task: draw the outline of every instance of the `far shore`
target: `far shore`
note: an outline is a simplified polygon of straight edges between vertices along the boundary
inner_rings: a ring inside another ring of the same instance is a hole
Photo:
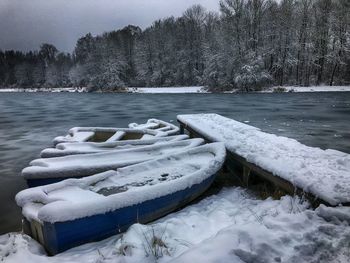
[[[136,93],[159,94],[168,94],[195,93],[241,93],[244,91],[237,90],[218,92],[219,91],[212,92],[208,90],[202,86],[191,86],[189,87],[131,87],[125,88],[118,90],[112,91],[108,90],[106,91],[96,90],[91,91],[91,90],[85,87],[54,88],[0,88],[0,93],[10,92],[50,92],[54,93],[65,92],[76,93],[91,92],[102,93],[106,92],[119,93]],[[307,87],[303,86],[276,86],[274,87],[266,88],[260,91],[252,91],[248,93],[276,93],[293,92],[298,93],[321,92],[350,92],[350,86],[311,86]]]

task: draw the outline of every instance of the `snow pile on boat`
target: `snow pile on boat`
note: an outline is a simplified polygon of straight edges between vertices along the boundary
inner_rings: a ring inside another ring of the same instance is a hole
[[[153,129],[159,132],[163,132],[166,133],[167,136],[172,135],[178,134],[180,130],[178,129],[180,128],[170,123],[157,119],[153,119],[155,118],[151,119],[150,119],[144,124],[131,123],[127,126],[129,126],[129,128],[140,129]]]
[[[50,158],[38,159],[32,161],[29,167],[23,169],[22,174],[25,179],[52,178],[60,178],[89,176],[96,173],[142,162],[163,156],[169,154],[186,150],[200,145],[204,143],[204,140],[200,138],[171,142],[164,144],[159,144],[141,147],[133,149],[117,150],[106,152],[78,155],[74,155]]]
[[[7,234],[0,237],[0,259],[7,263],[28,262],[28,263],[51,262],[63,263],[68,262],[155,262],[157,256],[159,262],[300,262],[350,262],[349,244],[350,236],[349,218],[350,212],[348,207],[329,208],[321,205],[317,210],[308,209],[308,204],[295,197],[286,196],[279,200],[259,200],[246,189],[238,188],[231,188],[222,190],[219,194],[207,198],[176,213],[171,214],[149,226],[134,224],[124,235],[118,235],[100,242],[87,244],[70,250],[52,257],[47,257],[39,245],[27,236],[20,234]]]
[[[151,130],[153,129],[142,129],[124,128],[102,127],[75,127],[71,128],[66,136],[60,136],[56,137],[53,141],[54,145],[61,143],[76,142],[92,141],[103,142],[103,141],[110,142],[117,141],[122,139],[128,134],[137,135],[138,139],[142,139],[155,136],[167,136],[166,132]]]
[[[276,135],[263,132],[259,129],[216,114],[196,114],[194,115],[179,115],[178,120],[213,141],[219,141],[224,142],[227,149],[232,152],[244,157],[248,161],[292,183],[307,192],[309,192],[331,204],[336,205],[342,203],[350,203],[350,155],[346,153],[330,149],[324,150],[317,148],[306,146],[293,139],[282,137]]]
[[[61,143],[56,145],[56,148],[48,148],[43,150],[40,154],[41,157],[44,158],[56,157],[70,155],[81,154],[96,153],[109,151],[116,150],[127,149],[146,146],[149,145],[153,145],[162,143],[166,143],[174,141],[179,141],[183,140],[188,139],[188,135],[173,135],[175,136],[158,137],[154,137],[149,139],[137,140],[126,140],[110,142],[103,142],[99,143],[91,142],[83,142]]]
[[[94,141],[99,142],[111,142],[121,140],[125,140],[128,134],[133,134],[133,138],[137,135],[135,139],[145,139],[156,136],[166,136],[175,135],[179,133],[179,128],[172,124],[161,120],[155,119],[149,119],[146,123],[142,124],[132,123],[129,124],[129,128],[98,127],[74,127],[69,130],[67,135],[54,138],[54,145],[61,143],[76,142]]]
[[[184,190],[200,183],[211,177],[214,179],[215,174],[220,170],[225,160],[226,152],[224,145],[221,143],[213,143],[197,147],[164,157],[139,164],[121,168],[116,171],[110,171],[80,179],[69,179],[58,183],[24,190],[17,194],[16,199],[17,204],[23,208],[22,214],[30,221],[35,220],[41,222],[48,222],[53,223],[67,221],[99,214],[104,214],[111,211],[141,203]]]
[[[93,137],[94,133],[93,131],[79,131],[79,127],[73,127],[75,128],[71,128],[66,136],[59,136],[55,138],[54,138],[53,142],[55,145],[59,143],[66,142],[79,142],[86,141],[92,137]]]

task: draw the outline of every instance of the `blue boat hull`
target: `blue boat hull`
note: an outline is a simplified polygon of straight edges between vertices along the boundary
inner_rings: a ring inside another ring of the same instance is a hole
[[[66,177],[58,177],[56,178],[46,178],[30,179],[26,179],[27,184],[29,188],[46,185],[59,182],[70,178]],[[74,177],[74,179],[84,178],[81,176],[79,177]]]
[[[145,201],[139,204],[123,208],[103,214],[100,214],[70,221],[53,223],[45,222],[41,225],[41,229],[37,229],[38,233],[33,233],[33,227],[29,234],[40,242],[45,248],[49,254],[54,255],[76,246],[86,243],[101,240],[113,235],[126,231],[133,223],[147,223],[163,216],[185,205],[199,196],[206,191],[215,179],[215,175],[212,176],[198,184],[180,191],[151,200]],[[26,222],[30,225],[32,223]]]

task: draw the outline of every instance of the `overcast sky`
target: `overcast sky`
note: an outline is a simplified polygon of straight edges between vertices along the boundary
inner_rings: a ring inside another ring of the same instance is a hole
[[[27,51],[30,50],[38,49],[41,43],[53,43],[59,50],[71,52],[77,39],[89,32],[95,35],[108,31],[121,28],[129,24],[137,25],[144,28],[150,25],[154,20],[172,15],[179,16],[189,7],[194,4],[200,4],[208,10],[218,11],[218,0],[0,0],[0,49],[4,50],[11,49]]]

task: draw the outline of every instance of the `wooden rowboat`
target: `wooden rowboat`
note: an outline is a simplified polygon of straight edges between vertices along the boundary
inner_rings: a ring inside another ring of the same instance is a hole
[[[179,128],[174,125],[164,121],[156,119],[149,119],[146,124],[141,124],[133,123],[129,124],[129,128],[100,127],[77,127],[71,128],[66,136],[60,136],[56,137],[53,141],[54,145],[61,143],[78,142],[110,142],[122,140],[130,140],[151,138],[155,136],[158,137],[174,135],[179,134]]]
[[[79,178],[114,169],[146,161],[166,155],[195,147],[204,143],[204,139],[192,139],[165,143],[135,148],[88,154],[80,155],[72,155],[50,158],[44,158],[33,160],[30,164],[30,166],[23,169],[22,174],[27,181],[28,186],[31,187],[53,183],[69,178]]]
[[[17,204],[21,207],[24,218],[25,231],[42,244],[51,255],[56,254],[73,247],[85,243],[100,240],[125,230],[134,223],[146,223],[165,215],[185,205],[203,193],[212,183],[216,174],[224,163],[226,151],[223,143],[211,143],[154,160],[122,168],[117,171],[110,171],[80,179],[70,179],[54,184],[24,190],[17,194],[16,198]]]
[[[140,140],[141,139],[131,140],[125,140],[109,142],[103,142],[99,143],[93,142],[86,142],[66,143],[62,143],[58,144],[55,148],[48,148],[43,150],[40,154],[41,158],[48,158],[64,156],[69,155],[84,154],[104,152],[123,149],[128,149],[147,146],[152,145],[169,142],[176,141],[184,140],[190,138],[186,135],[176,135],[172,136],[160,137],[156,136],[152,138]]]
[[[66,136],[59,136],[53,139],[54,146],[60,143],[83,142],[110,142],[122,140],[130,140],[151,138],[156,136],[160,137],[167,136],[167,133],[150,129],[123,128],[101,127],[75,127],[71,128]]]

